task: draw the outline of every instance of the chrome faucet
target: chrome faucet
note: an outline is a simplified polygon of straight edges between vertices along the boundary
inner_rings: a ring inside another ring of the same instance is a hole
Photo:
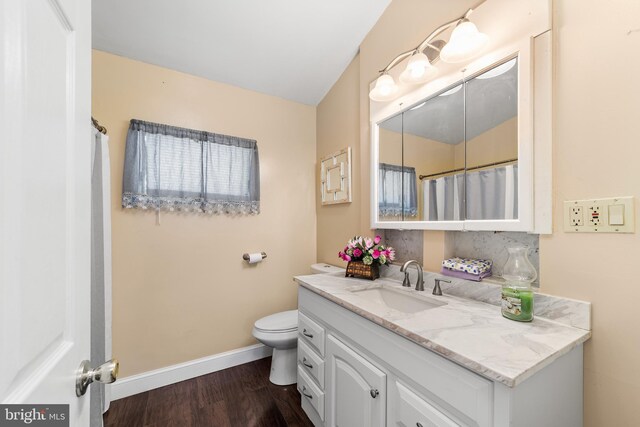
[[[424,291],[424,287],[423,272],[421,265],[415,260],[410,260],[405,262],[401,268],[400,271],[405,273],[405,277],[403,282],[403,286],[408,287],[410,286],[410,283],[407,268],[412,265],[416,266],[418,272],[418,276],[415,289],[417,291]]]

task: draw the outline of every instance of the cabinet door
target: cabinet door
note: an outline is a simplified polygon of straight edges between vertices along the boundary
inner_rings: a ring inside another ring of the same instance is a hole
[[[401,383],[396,381],[395,386],[390,392],[391,405],[394,407],[390,410],[392,414],[392,421],[391,426],[396,427],[455,427],[459,425],[453,421],[447,416],[441,412],[432,404]]]
[[[359,354],[331,335],[329,335],[327,342],[327,375],[325,383],[327,401],[327,425],[331,427],[376,427],[385,425],[386,387],[386,374],[372,364]]]

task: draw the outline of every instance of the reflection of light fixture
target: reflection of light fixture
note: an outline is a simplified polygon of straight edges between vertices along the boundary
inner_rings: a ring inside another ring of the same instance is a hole
[[[370,93],[370,98],[375,101],[389,101],[394,99],[398,91],[398,87],[394,80],[391,76],[387,74],[382,74],[376,81],[375,87],[373,89]]]
[[[437,96],[448,96],[453,94],[459,91],[462,87],[462,85],[458,85],[444,92]]]
[[[439,57],[445,62],[462,62],[478,54],[486,45],[489,39],[487,35],[480,33],[475,25],[469,21],[468,17],[474,9],[469,9],[463,16],[442,25],[436,29],[416,48],[402,53],[397,56],[383,69],[369,95],[371,100],[382,102],[393,100],[397,95],[399,89],[394,80],[387,72],[404,59],[409,58],[406,68],[400,75],[400,82],[407,84],[425,83],[437,73],[437,69],[432,65]],[[438,35],[455,25],[448,44],[441,40],[434,40]]]
[[[416,110],[420,108],[426,104],[426,101],[425,101],[409,109],[412,110]]]
[[[400,76],[400,81],[409,84],[414,84],[423,83],[427,81],[437,73],[437,69],[431,64],[427,55],[421,52],[415,52],[410,58],[405,69]]]
[[[487,35],[478,31],[476,26],[465,18],[454,28],[449,41],[440,52],[440,57],[444,62],[451,63],[458,63],[469,59],[477,55],[487,44],[489,40]]]
[[[511,60],[491,69],[475,78],[480,79],[487,79],[491,78],[496,77],[505,73],[511,69],[516,64],[517,58]]]

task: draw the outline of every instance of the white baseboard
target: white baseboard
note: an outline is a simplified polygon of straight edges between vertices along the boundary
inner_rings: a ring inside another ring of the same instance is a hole
[[[167,367],[119,379],[111,385],[111,401],[115,400],[193,378],[271,356],[272,349],[262,344],[257,344],[249,346]]]

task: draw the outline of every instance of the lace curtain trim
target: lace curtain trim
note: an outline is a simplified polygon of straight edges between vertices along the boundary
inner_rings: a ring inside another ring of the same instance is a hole
[[[124,193],[122,199],[122,204],[123,208],[135,208],[168,211],[195,212],[201,212],[213,214],[255,215],[260,213],[260,201],[225,201],[205,200],[199,197],[186,198],[174,197],[151,196],[129,193]]]
[[[418,213],[416,208],[406,208],[403,210],[402,208],[386,207],[379,207],[379,215],[387,217],[398,216],[398,217],[403,215],[406,217],[416,217]]]

